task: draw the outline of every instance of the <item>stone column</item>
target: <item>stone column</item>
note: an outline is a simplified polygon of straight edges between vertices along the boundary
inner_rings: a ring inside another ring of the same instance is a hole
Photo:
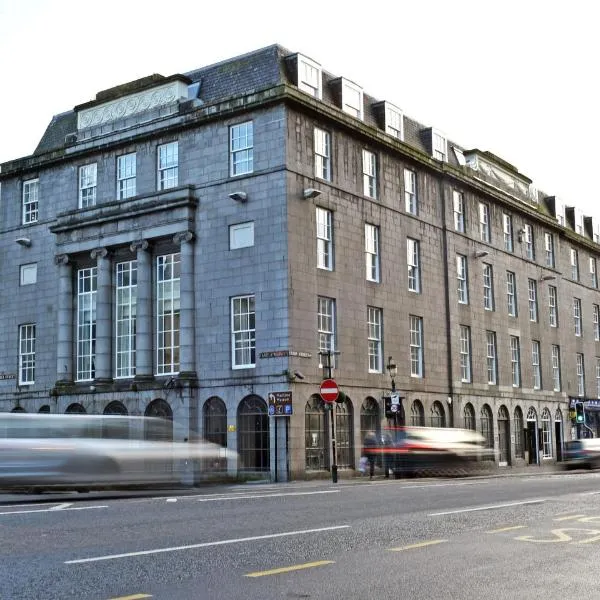
[[[111,316],[111,262],[107,248],[98,248],[91,251],[91,257],[97,261],[97,282],[96,305],[96,340],[95,363],[95,381],[112,380],[111,371],[111,346],[113,327]]]
[[[195,320],[194,316],[195,306],[194,281],[194,249],[193,244],[194,236],[191,231],[176,233],[173,239],[174,243],[180,245],[180,254],[181,258],[180,269],[180,371],[179,378],[184,379],[196,379],[195,358]]]
[[[73,348],[73,278],[72,266],[67,254],[57,256],[55,260],[59,267],[59,279],[57,309],[57,384],[66,384],[73,382],[73,358],[72,354]]]
[[[130,245],[131,251],[136,253],[137,263],[137,292],[136,315],[136,371],[135,380],[148,380],[153,378],[153,359],[152,354],[153,342],[152,333],[153,329],[152,324],[152,259],[149,244],[146,240],[137,240]]]

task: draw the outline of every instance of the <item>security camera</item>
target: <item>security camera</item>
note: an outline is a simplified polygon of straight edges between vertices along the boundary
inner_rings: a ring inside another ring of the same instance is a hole
[[[294,375],[297,379],[304,380],[305,378],[304,374],[299,371],[294,371]]]

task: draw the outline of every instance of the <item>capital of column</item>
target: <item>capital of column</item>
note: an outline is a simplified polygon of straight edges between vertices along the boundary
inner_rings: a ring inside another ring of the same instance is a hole
[[[130,244],[130,251],[133,252],[137,252],[138,250],[147,251],[149,248],[149,244],[147,240],[136,240]]]
[[[70,255],[66,254],[55,255],[55,263],[58,265],[65,265],[69,264],[69,256]]]
[[[90,254],[92,259],[102,258],[106,258],[108,254],[108,250],[104,247],[100,247],[100,248],[93,249]]]
[[[173,240],[174,244],[181,245],[184,243],[191,243],[194,238],[194,233],[190,231],[185,231],[183,232],[178,232],[173,236]]]

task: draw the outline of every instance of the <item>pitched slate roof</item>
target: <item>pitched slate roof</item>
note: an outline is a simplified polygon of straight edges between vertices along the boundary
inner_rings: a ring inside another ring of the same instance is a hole
[[[273,45],[184,74],[195,82],[201,82],[200,97],[206,104],[235,95],[248,93],[282,84],[285,80],[282,59],[291,52],[278,45]]]
[[[59,149],[65,145],[65,135],[76,132],[77,128],[77,116],[74,110],[59,114],[53,117],[38,145],[33,154],[35,155],[42,154],[49,151]]]
[[[292,83],[291,74],[287,71],[284,58],[296,53],[276,44],[185,73],[191,81],[200,84],[199,97],[205,105],[231,97],[251,93],[285,83]],[[36,155],[64,147],[66,134],[77,132],[77,119],[75,109],[55,116],[46,130],[34,153]],[[405,142],[427,154],[431,153],[431,144],[427,137],[427,127],[404,115]],[[331,82],[340,78],[322,69],[323,81],[323,89],[322,102],[339,108]],[[372,105],[379,101],[375,98],[363,92],[364,112],[364,123],[377,128],[377,120]],[[448,139],[448,162],[457,166],[457,160],[451,149],[455,144]]]

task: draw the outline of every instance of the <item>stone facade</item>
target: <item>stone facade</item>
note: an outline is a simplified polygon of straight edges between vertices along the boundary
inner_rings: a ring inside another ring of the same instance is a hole
[[[447,426],[473,426],[488,433],[503,464],[560,459],[562,444],[571,437],[567,397],[577,396],[576,353],[585,356],[585,397],[598,398],[597,357],[600,353],[592,312],[600,297],[590,278],[589,263],[600,255],[592,220],[583,232],[572,222],[559,223],[555,199],[530,189],[527,178],[499,158],[446,141],[446,160],[433,159],[433,131],[403,116],[404,140],[385,133],[385,104],[363,94],[364,118],[360,120],[341,109],[342,81],[320,71],[321,99],[298,90],[298,57],[276,45],[181,76],[150,78],[98,94],[98,99],[54,118],[33,155],[2,165],[0,219],[2,337],[0,348],[0,410],[65,412],[77,404],[90,413],[101,413],[117,402],[130,414],[158,414],[174,419],[174,435],[184,438],[192,429],[239,452],[240,458],[226,465],[228,472],[266,472],[277,480],[324,474],[330,465],[330,417],[316,397],[324,371],[319,365],[318,297],[335,299],[335,377],[348,399],[336,408],[338,463],[350,472],[359,462],[368,409],[377,406],[377,424],[386,425],[382,397],[389,392],[390,379],[384,366],[389,355],[399,367],[394,382],[402,397],[407,423],[438,424],[441,417]],[[175,370],[158,369],[157,257],[177,254],[180,264]],[[135,260],[137,269],[135,375],[117,377],[116,289],[115,264]],[[79,377],[77,270],[97,267],[93,377]],[[232,338],[232,297],[254,297],[254,366],[235,368]],[[231,126],[252,122],[252,167],[240,175],[232,174]],[[317,207],[332,212],[333,269],[317,268]],[[177,185],[158,190],[158,146],[178,142]],[[381,309],[380,369],[369,369],[367,307]],[[411,376],[410,315],[423,319],[423,377]],[[379,228],[379,282],[366,279],[365,223]],[[330,134],[331,177],[326,181],[315,175],[315,127]],[[135,152],[135,195],[118,198],[118,157]],[[79,209],[79,168],[96,164],[95,202]],[[277,391],[292,391],[294,413],[288,417],[268,417],[267,396]],[[408,291],[407,238],[419,243],[420,292]],[[35,323],[34,377],[25,373],[20,326]],[[38,179],[38,217],[23,225],[24,182]],[[365,195],[363,187],[363,149],[376,156],[376,198]],[[470,381],[461,381],[460,326],[471,328]],[[230,226],[253,223],[253,243],[237,249],[230,247]],[[457,301],[456,255],[466,256],[469,303]],[[405,208],[405,169],[415,172],[419,212],[410,215]],[[497,384],[488,383],[487,331],[496,333]],[[493,268],[494,311],[483,309],[483,264]],[[541,390],[533,387],[531,341],[540,341]],[[561,391],[552,389],[551,345],[560,346]],[[465,232],[455,231],[453,201],[456,191],[464,198]],[[507,315],[507,271],[515,274],[517,316]],[[514,386],[510,336],[520,340],[520,383]],[[549,325],[548,286],[557,287],[558,328]],[[151,102],[153,85],[161,89],[172,89],[190,96]],[[528,280],[536,282],[538,319],[529,320]],[[488,206],[490,240],[480,240],[480,203]],[[574,335],[573,298],[582,300],[582,336]],[[552,234],[556,266],[546,266],[544,234]],[[522,229],[531,224],[536,256],[528,259]],[[513,251],[504,249],[504,214],[512,219]],[[571,248],[578,251],[580,282],[571,281]],[[22,265],[37,266],[36,283],[22,282]],[[101,113],[104,120],[87,125],[82,111]],[[321,193],[305,199],[304,191],[311,188]],[[552,415],[549,427],[542,416]]]

